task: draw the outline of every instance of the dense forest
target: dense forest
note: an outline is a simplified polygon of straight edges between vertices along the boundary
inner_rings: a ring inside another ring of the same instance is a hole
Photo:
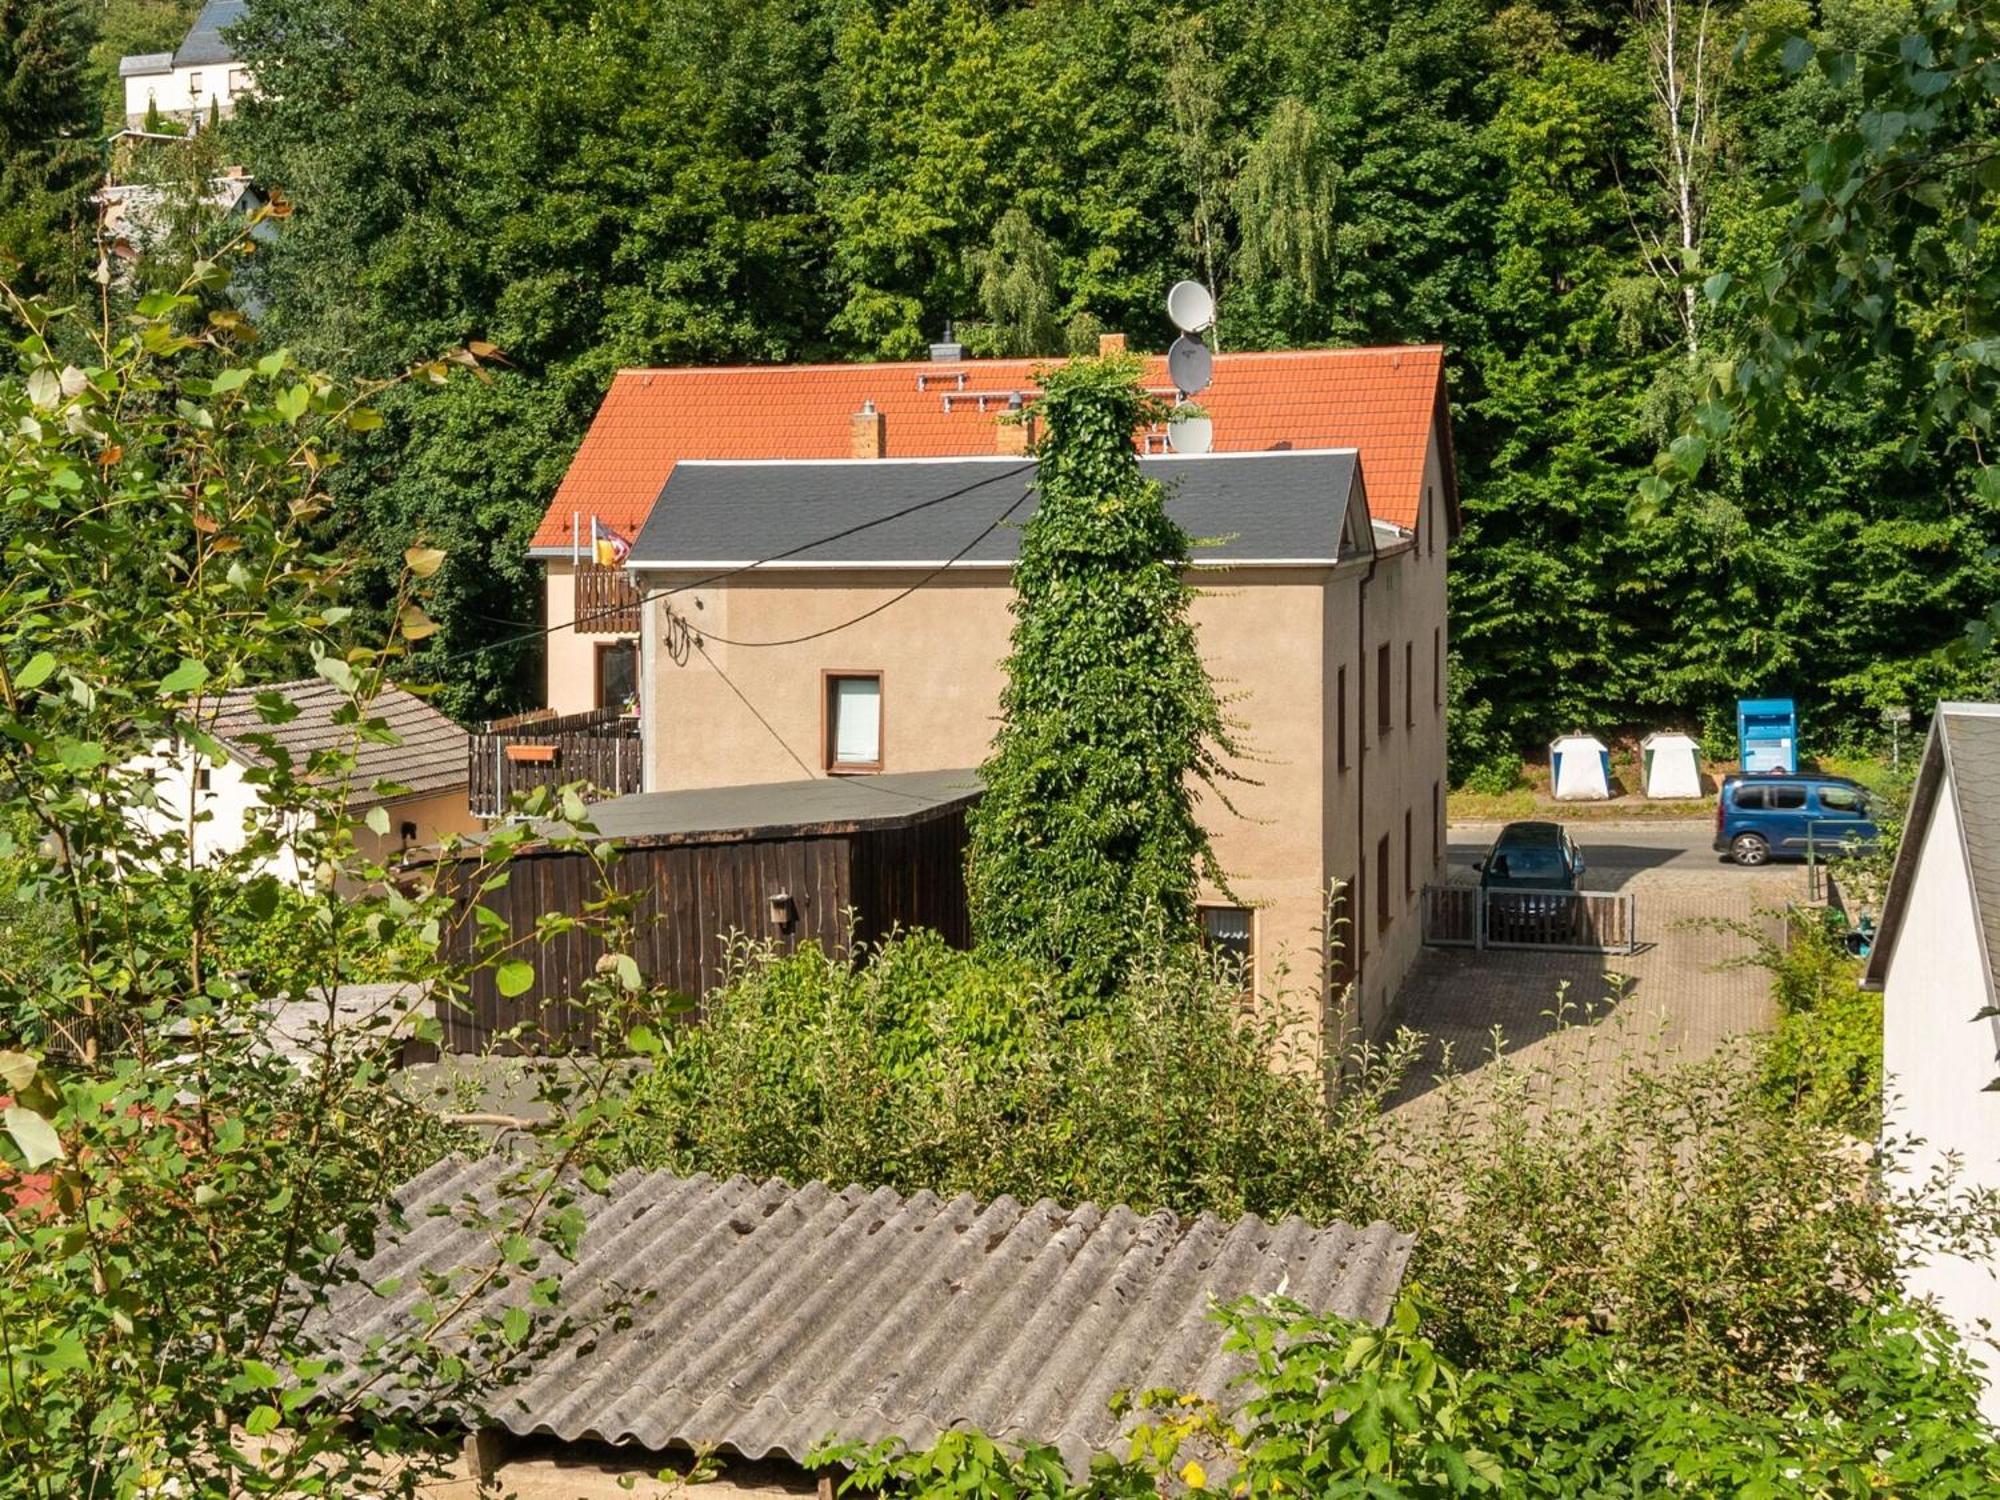
[[[267,338],[344,375],[389,372],[471,337],[497,344],[510,366],[489,383],[403,390],[338,485],[344,533],[386,558],[419,529],[452,554],[432,655],[461,714],[517,707],[535,694],[534,643],[478,649],[536,617],[524,542],[617,366],[646,363],[911,357],[951,319],[975,353],[1059,353],[1107,328],[1162,347],[1164,288],[1191,275],[1218,289],[1225,349],[1433,340],[1448,346],[1466,527],[1453,564],[1458,767],[1575,726],[1713,722],[1738,693],[1797,693],[1823,737],[1871,732],[1882,710],[1987,689],[1987,656],[1961,643],[1995,595],[1996,500],[1890,356],[1862,358],[1840,387],[1768,404],[1754,440],[1707,444],[1677,485],[1649,484],[1657,455],[1705,421],[1700,386],[1750,335],[1721,285],[1756,282],[1794,210],[1802,162],[1860,109],[1855,85],[1740,39],[1801,31],[1824,43],[1891,51],[1916,12],[1895,0],[1702,4],[1681,0],[1343,0],[1156,5],[1129,0],[252,0],[236,39],[266,95],[224,128],[222,149],[284,195],[292,211],[253,271]],[[1898,266],[1909,315],[1951,302],[1963,259]]]

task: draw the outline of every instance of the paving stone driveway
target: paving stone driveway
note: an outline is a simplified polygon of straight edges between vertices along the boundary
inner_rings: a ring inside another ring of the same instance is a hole
[[[1429,1093],[1447,1047],[1458,1071],[1473,1071],[1490,1052],[1496,1026],[1517,1059],[1556,1074],[1593,1072],[1668,1050],[1693,1058],[1708,1055],[1734,1035],[1771,1026],[1774,1018],[1765,971],[1728,963],[1751,950],[1749,940],[1702,924],[1702,919],[1732,919],[1777,931],[1768,911],[1805,896],[1805,871],[1793,865],[1742,871],[1709,851],[1707,825],[1571,825],[1587,862],[1585,888],[1633,892],[1641,947],[1632,956],[1428,948],[1405,985],[1400,1022],[1428,1037],[1426,1063],[1401,1091],[1405,1103]],[[1454,826],[1450,842],[1451,879],[1467,882],[1496,829]],[[1566,1003],[1572,1024],[1560,1027],[1555,1012]]]

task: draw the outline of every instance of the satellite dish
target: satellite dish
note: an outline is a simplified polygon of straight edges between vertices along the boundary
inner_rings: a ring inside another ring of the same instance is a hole
[[[1175,284],[1168,293],[1167,308],[1170,319],[1183,333],[1197,333],[1211,326],[1215,320],[1215,302],[1207,288],[1197,281],[1184,280]]]
[[[1168,373],[1176,389],[1186,396],[1196,395],[1208,387],[1213,377],[1213,356],[1205,344],[1184,334],[1176,339],[1168,351],[1167,360]]]
[[[1166,426],[1167,443],[1170,450],[1177,455],[1198,455],[1210,452],[1213,441],[1213,421],[1196,406],[1184,402],[1169,413]]]

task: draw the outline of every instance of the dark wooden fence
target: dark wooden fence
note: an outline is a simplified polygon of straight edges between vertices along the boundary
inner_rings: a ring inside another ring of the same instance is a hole
[[[962,864],[967,832],[963,805],[896,826],[836,830],[776,829],[635,843],[618,851],[608,866],[612,888],[635,899],[630,950],[647,981],[697,1002],[725,979],[736,946],[767,941],[784,952],[810,940],[833,952],[847,952],[851,937],[870,944],[898,927],[929,926],[960,947],[970,942]],[[533,936],[544,912],[583,916],[604,895],[597,868],[581,851],[549,850],[516,855],[506,884],[476,897],[519,940],[512,953],[534,966],[534,984],[518,997],[500,996],[492,969],[475,970],[464,1005],[441,1008],[445,1050],[460,1053],[537,1051],[536,1039],[498,1041],[519,1026],[584,1047],[594,1041],[590,1012],[572,1002],[606,950],[601,927],[581,925],[542,941]],[[452,926],[451,957],[464,963],[473,956],[475,922],[461,919]]]
[[[643,759],[638,721],[611,709],[561,716],[542,711],[489,722],[482,731],[468,735],[468,792],[471,811],[478,817],[499,817],[508,812],[515,797],[536,787],[585,782],[601,797],[626,795],[642,790]]]
[[[641,590],[626,569],[581,562],[574,573],[573,617],[577,634],[631,634],[640,630]]]

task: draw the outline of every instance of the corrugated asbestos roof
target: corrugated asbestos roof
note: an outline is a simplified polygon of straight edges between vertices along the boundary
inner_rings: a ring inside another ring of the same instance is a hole
[[[1035,466],[1022,457],[901,461],[684,462],[677,465],[631,553],[635,566],[733,567],[773,557],[780,568],[876,563],[896,565],[1010,564],[1018,555],[1021,528],[1036,509]],[[1215,542],[1194,552],[1197,563],[1262,562],[1325,564],[1338,560],[1347,510],[1360,488],[1358,457],[1349,450],[1141,459],[1142,472],[1167,486],[1167,511],[1195,540]]]
[[[886,458],[994,455],[1009,396],[1036,394],[1035,372],[1056,360],[997,360],[625,370],[618,372],[530,544],[538,550],[566,549],[572,542],[572,519],[586,544],[592,516],[635,538],[678,461],[690,459],[831,459],[852,457],[852,417],[869,401],[881,414]],[[1212,386],[1199,398],[1214,420],[1217,452],[1352,448],[1360,451],[1374,516],[1411,531],[1422,511],[1423,468],[1435,432],[1439,444],[1446,523],[1455,514],[1456,492],[1441,348],[1436,345],[1217,355]],[[1146,359],[1144,380],[1155,389],[1168,386],[1163,356]]]
[[[1387,1225],[1310,1227],[1302,1219],[1182,1220],[1165,1213],[915,1194],[633,1171],[580,1202],[588,1223],[577,1265],[564,1272],[564,1306],[583,1319],[618,1295],[633,1299],[624,1327],[594,1328],[492,1399],[490,1416],[514,1433],[664,1447],[710,1445],[753,1458],[776,1454],[799,1460],[830,1437],[927,1445],[953,1425],[1055,1445],[1080,1475],[1092,1455],[1112,1448],[1122,1424],[1107,1408],[1115,1391],[1172,1387],[1234,1405],[1240,1359],[1225,1355],[1211,1308],[1249,1294],[1280,1293],[1317,1310],[1380,1322],[1388,1315],[1413,1243]],[[398,1244],[382,1246],[324,1316],[349,1349],[398,1327],[420,1295],[418,1267],[448,1268],[477,1253],[485,1235],[451,1215],[486,1199],[509,1162],[493,1157],[435,1166],[395,1195],[411,1228]],[[393,1276],[405,1279],[395,1298],[378,1298],[365,1289]]]
[[[1979,924],[1987,986],[1986,1004],[2000,1003],[2000,704],[1939,703],[1913,790],[1902,839],[1864,975],[1869,986],[1879,989],[1884,983],[1938,797],[1949,794],[1955,808]],[[2000,1041],[2000,1018],[1994,1018],[1995,1041]]]
[[[211,731],[240,757],[254,764],[263,758],[262,748],[250,742],[250,736],[267,736],[289,753],[296,769],[302,772],[312,751],[353,747],[356,757],[350,802],[357,807],[388,799],[371,791],[377,781],[408,788],[394,797],[433,794],[467,786],[467,732],[428,703],[398,688],[386,687],[368,708],[368,719],[382,721],[397,738],[395,745],[357,737],[356,725],[336,723],[335,713],[350,700],[326,681],[310,679],[224,693]],[[256,695],[277,692],[299,707],[298,716],[283,724],[267,724],[255,708]]]

